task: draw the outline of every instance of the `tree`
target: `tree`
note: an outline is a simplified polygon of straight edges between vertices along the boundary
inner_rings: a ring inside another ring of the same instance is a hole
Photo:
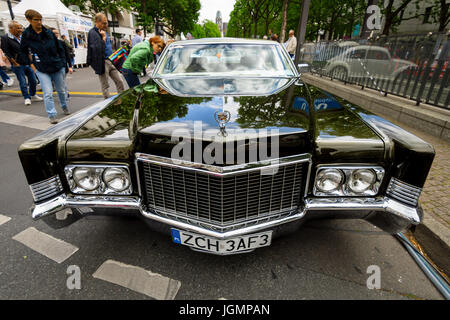
[[[435,6],[434,10],[435,14],[439,14],[439,20],[438,18],[439,24],[439,30],[437,31],[443,32],[449,23],[450,21],[450,4],[445,2],[447,1],[446,0],[436,0],[436,2],[439,1],[440,5],[440,7],[439,5],[440,10],[436,8],[439,6]]]
[[[265,23],[265,27],[264,34],[268,33],[270,23],[271,23],[276,19],[277,19],[280,13],[282,2],[279,0],[264,0],[266,1],[262,4],[261,17]]]
[[[221,34],[217,24],[209,20],[205,20],[203,23],[203,28],[205,33],[205,37],[221,37]]]
[[[205,30],[204,30],[202,25],[200,24],[195,24],[193,29],[190,31],[193,37],[198,39],[199,38],[205,38],[206,36]]]
[[[228,25],[227,32],[226,36],[231,37],[244,37],[250,36],[249,34],[252,22],[250,18],[250,13],[246,4],[246,0],[236,0],[233,10],[230,14],[230,19]]]
[[[384,10],[381,11],[384,13],[385,18],[385,22],[382,33],[384,35],[389,35],[390,29],[401,23],[402,19],[404,21],[402,11],[406,9],[406,7],[414,0],[402,0],[398,3],[398,7],[396,8],[395,9],[394,4],[395,0],[388,0],[387,5]]]
[[[221,37],[221,34],[219,29],[217,25],[212,21],[208,20],[204,20],[202,24],[195,24],[193,28],[194,29],[188,30],[192,35],[195,38],[204,38],[217,37]]]
[[[254,25],[254,29],[253,36],[255,39],[257,35],[257,31],[258,23],[262,15],[263,5],[266,0],[248,0],[247,3],[247,7],[251,17],[251,19]]]
[[[289,0],[284,0],[283,3],[283,10],[282,21],[280,37],[280,42],[283,43],[285,39],[286,32],[287,16],[288,8],[289,4]]]
[[[432,7],[429,19],[429,22],[433,23],[437,23],[439,24],[438,31],[441,32],[445,31],[445,30],[448,25],[450,21],[450,3],[446,3],[449,1],[447,0],[428,0],[427,5],[431,5]]]
[[[186,30],[192,30],[197,21],[199,16],[200,4],[200,0],[155,0],[151,1],[143,0],[137,1],[131,1],[131,8],[138,13],[139,24],[145,28],[149,28],[154,22],[163,27],[164,32],[172,37]]]
[[[130,10],[131,6],[134,1],[132,0],[92,0],[88,1],[84,0],[61,0],[67,6],[72,5],[76,5],[80,7],[80,9],[83,13],[90,14],[102,12],[106,13],[109,12],[115,14],[122,10]]]

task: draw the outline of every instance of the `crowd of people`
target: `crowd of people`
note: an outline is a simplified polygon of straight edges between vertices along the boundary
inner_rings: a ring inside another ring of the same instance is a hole
[[[113,49],[109,34],[107,33],[108,21],[106,16],[102,13],[95,14],[95,25],[88,33],[87,43],[80,38],[76,38],[72,45],[65,35],[60,35],[58,29],[45,26],[42,20],[42,15],[37,11],[30,9],[25,12],[25,17],[30,24],[24,31],[21,24],[15,21],[11,21],[8,26],[8,33],[0,38],[0,85],[13,86],[14,80],[5,72],[4,68],[10,68],[17,78],[25,105],[31,105],[32,101],[43,101],[50,123],[57,123],[57,113],[53,96],[53,90],[57,92],[60,107],[65,115],[69,115],[68,101],[69,97],[66,81],[66,75],[73,73],[74,59],[75,55],[74,46],[85,46],[87,50],[87,63],[99,77],[101,89],[104,99],[109,98],[109,78],[112,79],[119,93],[125,89],[121,74],[130,88],[140,84],[139,77],[151,63],[156,61],[166,45],[160,36],[151,37],[148,41],[143,39],[141,30],[136,30],[136,35],[132,40],[123,43],[127,50],[127,57],[119,69],[110,59],[113,54]],[[39,82],[43,93],[42,98],[36,94],[36,87]]]
[[[294,58],[295,53],[297,45],[297,40],[294,34],[294,30],[291,29],[289,32],[289,36],[288,40],[284,43],[284,45],[291,58]],[[269,40],[273,41],[280,42],[279,39],[278,35],[273,33],[271,29],[269,29],[268,34],[269,35],[264,35],[263,38],[265,40]]]
[[[0,52],[0,85],[12,86],[14,82],[2,69],[10,67],[18,81],[25,105],[31,105],[32,101],[43,101],[50,123],[57,123],[57,113],[52,92],[56,90],[62,112],[66,115],[70,114],[68,106],[69,95],[66,82],[66,75],[73,72],[75,52],[74,47],[83,46],[87,48],[87,63],[98,76],[103,97],[109,99],[109,77],[113,81],[118,93],[124,91],[125,87],[122,76],[130,88],[140,84],[139,75],[145,75],[145,70],[152,62],[156,62],[167,44],[174,41],[170,39],[166,45],[161,37],[157,35],[147,40],[143,39],[141,30],[137,29],[136,34],[131,41],[124,41],[118,51],[113,50],[111,39],[107,31],[108,25],[107,17],[102,12],[94,16],[95,26],[89,31],[87,42],[80,37],[75,37],[72,42],[64,35],[60,35],[58,29],[47,27],[43,24],[42,15],[37,11],[30,9],[24,13],[29,25],[24,31],[21,24],[15,21],[11,21],[8,26],[9,32],[1,37]],[[295,53],[297,42],[293,30],[289,30],[289,40],[284,43],[289,54],[293,57]],[[270,30],[268,35],[263,38],[278,42],[278,36]],[[36,95],[36,87],[39,82],[43,93],[43,97]],[[119,55],[119,51],[126,54]]]

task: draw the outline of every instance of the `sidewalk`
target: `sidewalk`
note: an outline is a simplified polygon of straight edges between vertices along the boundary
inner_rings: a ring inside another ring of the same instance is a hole
[[[367,89],[361,90],[360,86],[345,84],[336,80],[332,81],[328,78],[308,74],[302,76],[303,80],[331,93],[342,97],[344,92],[344,98],[353,103],[366,107],[370,104],[369,110],[396,124],[433,145],[436,155],[419,200],[424,210],[424,222],[416,228],[415,236],[433,260],[448,274],[450,270],[450,142],[444,138],[438,127],[443,122],[445,127],[450,119],[447,110],[436,110],[436,107],[423,104],[415,106],[413,101],[390,95],[386,97],[382,96],[375,90]],[[412,119],[401,116],[397,110],[390,108],[390,104],[401,108],[403,113],[414,113],[416,117],[420,117],[419,111],[425,113],[427,118],[427,129]],[[374,97],[384,100],[382,105],[377,101],[373,101]],[[361,104],[366,96],[366,105]]]

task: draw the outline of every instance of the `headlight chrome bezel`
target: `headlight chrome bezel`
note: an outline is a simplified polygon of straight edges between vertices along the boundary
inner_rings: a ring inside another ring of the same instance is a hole
[[[64,170],[71,192],[75,194],[92,195],[132,195],[132,186],[131,177],[129,169],[127,165],[115,164],[96,165],[84,164],[74,164],[72,165],[67,165]],[[99,187],[93,190],[88,190],[84,189],[78,185],[73,176],[74,170],[78,168],[87,168],[95,170],[96,175],[100,182]],[[128,187],[121,191],[117,191],[109,187],[106,183],[104,179],[104,172],[109,168],[114,168],[123,170],[127,176],[129,183]]]
[[[354,166],[347,165],[343,166],[324,165],[317,167],[316,172],[313,190],[313,195],[322,197],[329,196],[337,197],[350,196],[375,196],[378,194],[380,186],[383,180],[385,172],[384,168],[377,166],[364,165]],[[335,190],[328,192],[324,192],[319,190],[316,185],[318,176],[321,171],[332,169],[341,171],[344,177],[344,180],[340,187]],[[349,183],[351,180],[352,174],[358,170],[370,170],[374,172],[375,176],[375,182],[366,190],[362,192],[355,192],[349,187]]]

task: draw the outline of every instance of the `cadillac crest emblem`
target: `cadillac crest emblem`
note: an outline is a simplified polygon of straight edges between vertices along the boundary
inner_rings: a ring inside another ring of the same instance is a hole
[[[226,123],[227,123],[230,121],[231,115],[229,111],[220,111],[222,112],[216,111],[214,115],[214,117],[220,128],[224,128]]]

